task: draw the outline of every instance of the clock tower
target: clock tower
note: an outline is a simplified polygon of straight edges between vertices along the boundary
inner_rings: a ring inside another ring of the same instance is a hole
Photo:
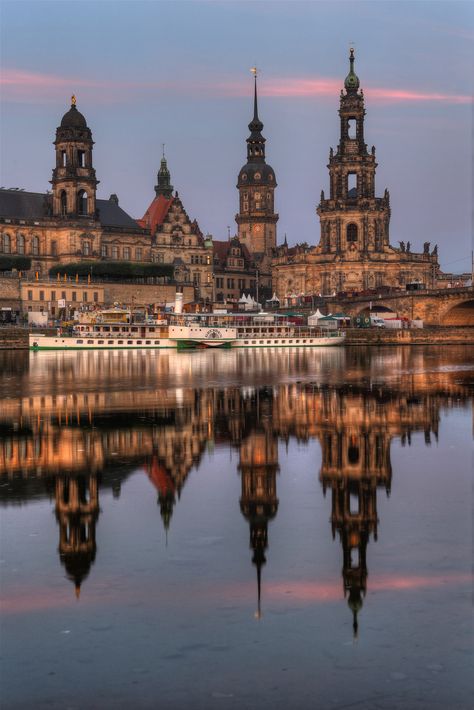
[[[247,140],[247,162],[239,172],[237,187],[239,191],[239,211],[235,218],[238,226],[238,236],[242,244],[246,245],[251,254],[258,259],[265,261],[271,257],[272,251],[276,246],[276,225],[279,217],[274,211],[274,192],[277,185],[274,172],[271,166],[266,163],[265,156],[265,139],[262,134],[263,125],[258,115],[257,82],[257,71],[254,67],[254,113],[253,118],[249,125],[250,134]]]

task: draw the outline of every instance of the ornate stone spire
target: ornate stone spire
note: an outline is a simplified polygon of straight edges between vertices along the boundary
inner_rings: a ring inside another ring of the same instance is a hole
[[[168,169],[164,151],[164,143],[163,146],[163,152],[159,170],[157,174],[157,184],[155,187],[155,191],[157,196],[162,195],[167,198],[171,198],[174,189],[171,183],[170,171]]]
[[[257,77],[257,70],[255,66],[251,70],[254,76],[254,114],[252,119],[248,126],[251,134],[247,140],[247,152],[248,162],[265,162],[265,139],[262,134],[263,124],[259,118],[258,113]]]
[[[360,82],[358,77],[354,71],[354,63],[355,59],[354,54],[354,50],[352,47],[350,50],[349,62],[350,60],[350,68],[349,73],[345,79],[344,85],[348,93],[356,93],[360,86]]]

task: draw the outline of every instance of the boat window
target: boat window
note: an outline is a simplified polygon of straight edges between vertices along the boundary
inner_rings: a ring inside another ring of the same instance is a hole
[[[127,343],[127,345],[132,344],[133,344],[133,341],[132,340],[128,340]]]
[[[155,332],[155,328],[153,327],[149,327],[149,332],[151,333]]]
[[[298,343],[301,341],[298,339],[294,342]]]
[[[104,340],[100,340],[99,339],[98,344],[104,344]]]
[[[110,345],[113,344],[114,341],[112,340],[108,340],[107,343],[108,344]]]
[[[82,344],[83,342],[83,340],[81,339],[79,339],[75,342],[78,344]]]
[[[94,341],[93,340],[89,340],[88,339],[87,344],[93,344]]]
[[[146,340],[145,343],[146,345],[150,345],[151,343],[151,341],[150,340]]]
[[[120,345],[123,344],[123,340],[118,340],[118,344]]]
[[[267,340],[267,344],[270,344],[271,342],[271,340]]]
[[[138,332],[138,327],[132,327],[131,330],[133,332]]]
[[[306,339],[302,339],[304,340],[301,342],[306,343]]]
[[[154,342],[155,344],[159,344],[159,340],[155,340]]]
[[[292,343],[294,341],[290,340],[289,339],[289,343]]]
[[[282,344],[286,343],[286,340],[282,340],[282,342],[281,340]]]
[[[265,342],[262,340],[260,340],[259,343],[262,344]]]
[[[140,345],[142,344],[142,340],[138,340],[137,339],[136,344]]]

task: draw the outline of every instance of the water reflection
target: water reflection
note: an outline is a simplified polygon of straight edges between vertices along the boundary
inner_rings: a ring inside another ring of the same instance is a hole
[[[241,479],[240,510],[249,527],[250,547],[257,578],[258,618],[261,614],[262,573],[269,545],[269,524],[278,514],[277,476],[279,469],[279,443],[318,441],[321,451],[319,478],[324,495],[331,491],[330,524],[333,538],[338,537],[342,548],[342,578],[344,593],[353,615],[354,635],[358,629],[358,614],[367,590],[367,545],[378,537],[377,493],[390,494],[392,481],[391,443],[396,438],[409,447],[414,432],[423,432],[426,446],[438,439],[441,410],[464,406],[472,397],[472,372],[463,347],[449,351],[400,348],[382,352],[362,348],[351,350],[200,353],[101,352],[2,354],[2,368],[0,430],[0,504],[26,504],[41,497],[52,497],[58,527],[60,560],[77,596],[97,557],[96,532],[100,515],[99,491],[108,488],[119,498],[123,481],[138,468],[144,471],[156,490],[159,512],[166,532],[172,524],[173,513],[191,470],[201,467],[204,453],[223,446],[238,452],[237,470]]]

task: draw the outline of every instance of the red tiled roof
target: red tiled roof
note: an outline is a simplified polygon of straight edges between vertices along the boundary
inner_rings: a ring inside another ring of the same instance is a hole
[[[175,486],[173,480],[163,465],[160,464],[154,455],[151,465],[145,467],[150,480],[159,492],[163,494],[168,492],[175,493]]]
[[[157,227],[162,225],[175,198],[167,198],[160,194],[159,196],[155,197],[145,213],[142,219],[136,221],[143,227],[150,230],[153,235]]]

